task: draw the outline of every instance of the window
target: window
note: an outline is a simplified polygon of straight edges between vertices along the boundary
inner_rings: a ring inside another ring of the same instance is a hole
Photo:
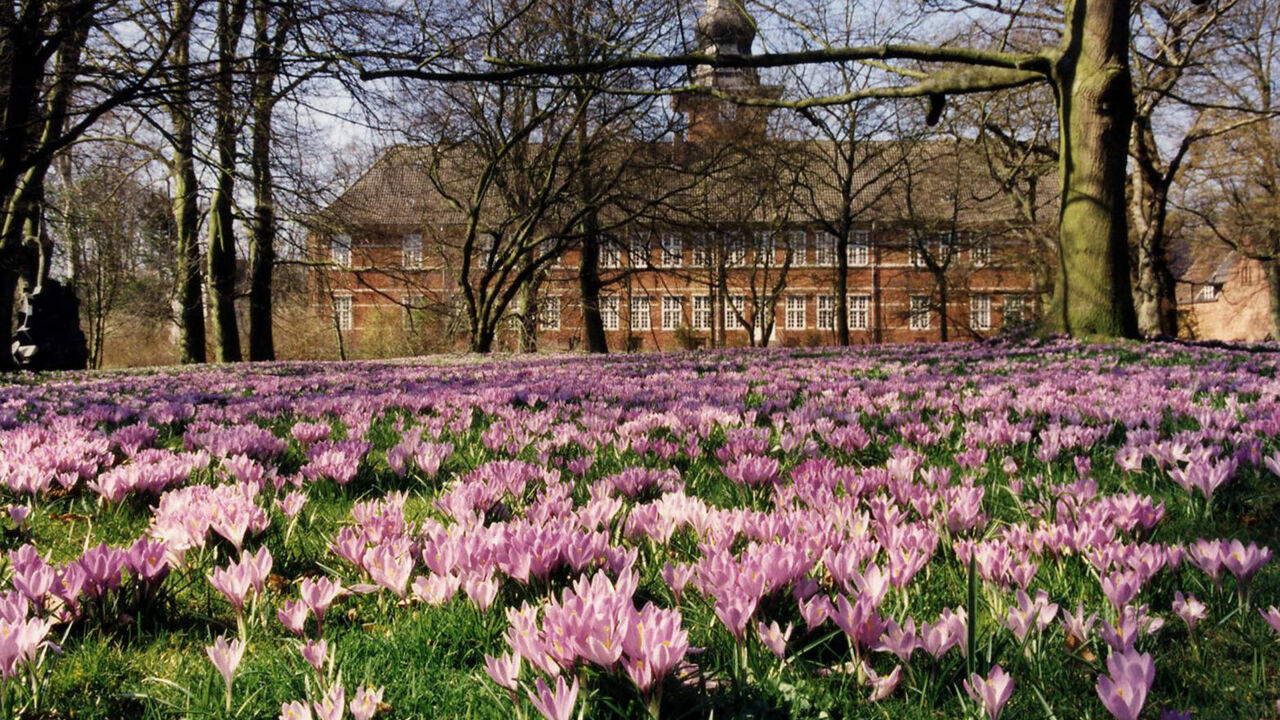
[[[353,298],[349,295],[335,295],[333,298],[333,309],[335,321],[339,330],[344,331],[353,329]]]
[[[935,240],[935,251],[933,257],[936,263],[940,265],[944,265],[948,264],[956,246],[957,236],[955,232],[947,231],[938,233]]]
[[[605,330],[618,330],[620,326],[619,319],[619,300],[618,296],[602,296],[600,299],[600,312],[603,326]]]
[[[923,245],[923,241],[917,238],[912,238],[910,242],[909,253],[909,263],[912,268],[922,268],[927,266]]]
[[[867,330],[869,326],[870,312],[870,295],[861,294],[859,295],[850,295],[847,297],[848,307],[848,326],[850,330]]]
[[[694,330],[710,330],[712,317],[712,308],[710,296],[706,295],[693,296],[692,325]]]
[[[815,239],[815,243],[814,264],[818,266],[836,266],[836,245],[835,238],[832,234],[825,232],[819,232]]]
[[[683,263],[683,241],[681,237],[672,233],[664,233],[661,237],[661,244],[660,265],[663,267],[680,267]]]
[[[538,322],[540,331],[556,331],[560,330],[561,324],[561,298],[558,296],[547,296],[542,298],[539,304]]]
[[[743,329],[742,317],[744,319],[745,301],[745,296],[741,295],[733,295],[725,305],[725,317],[724,326],[726,330]]]
[[[788,252],[790,252],[793,258],[793,262],[798,266],[805,266],[808,261],[806,234],[803,230],[793,230],[788,233]]]
[[[648,235],[636,234],[631,236],[629,246],[629,253],[628,262],[630,267],[639,269],[648,267],[650,263],[649,256],[649,239]]]
[[[1196,302],[1212,302],[1217,300],[1219,294],[1217,285],[1203,285],[1196,293],[1193,299]]]
[[[822,295],[817,297],[817,330],[831,330],[835,329],[835,317],[834,296],[826,295]]]
[[[650,298],[646,295],[636,295],[631,297],[630,306],[630,326],[632,330],[647,331],[651,329],[650,312]]]
[[[851,232],[847,249],[847,261],[849,266],[861,267],[869,265],[870,259],[870,232],[866,230],[855,230]]]
[[[710,267],[711,263],[710,244],[714,236],[710,233],[696,233],[693,238],[692,259],[692,265],[701,268]]]
[[[807,321],[807,315],[806,298],[802,296],[787,296],[785,308],[785,328],[788,330],[802,330],[806,329]]]
[[[601,268],[613,269],[620,268],[622,264],[622,252],[615,238],[606,236],[603,241],[600,248],[599,264]]]
[[[495,239],[493,235],[486,234],[482,234],[477,237],[475,245],[476,251],[479,261],[488,267],[495,248]]]
[[[419,233],[415,233],[405,235],[402,240],[402,267],[410,269],[422,268],[423,260],[423,235]]]
[[[775,262],[776,250],[776,239],[774,233],[767,231],[759,231],[754,235],[755,246],[756,264],[763,266],[773,266]]]
[[[1025,320],[1025,300],[1022,296],[1016,295],[1009,295],[1004,298],[1003,309],[1003,319],[1005,325],[1021,325]]]
[[[929,330],[931,326],[931,321],[930,300],[928,296],[910,296],[910,305],[909,326],[911,330],[918,331]]]
[[[991,242],[989,238],[983,238],[976,241],[970,248],[970,258],[971,264],[975,267],[984,267],[990,263],[991,253]]]
[[[970,298],[970,325],[973,330],[989,330],[991,327],[991,297],[988,295],[975,295]]]
[[[661,321],[663,330],[671,331],[677,329],[681,326],[683,319],[683,309],[681,297],[671,296],[664,296],[662,300]]]
[[[747,250],[745,241],[741,235],[735,233],[728,236],[726,240],[726,265],[730,267],[740,267],[746,265]]]
[[[560,260],[558,249],[558,243],[556,238],[545,238],[539,242],[538,250],[539,258],[549,265],[559,266]],[[544,259],[549,257],[553,258],[549,262]]]
[[[350,235],[337,235],[332,238],[330,246],[330,258],[332,263],[340,266],[347,267],[351,265],[351,257],[352,239]]]

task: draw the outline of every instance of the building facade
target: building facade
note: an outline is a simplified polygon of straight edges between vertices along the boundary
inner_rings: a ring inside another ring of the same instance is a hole
[[[440,181],[429,179],[417,148],[392,149],[332,207],[313,235],[315,304],[349,348],[386,347],[389,335],[402,335],[406,352],[462,349],[475,329],[476,308],[498,302],[507,308],[493,345],[495,349],[575,350],[583,346],[582,241],[551,234],[521,250],[539,266],[521,277],[519,263],[500,264],[494,238],[467,232],[466,219],[440,199]],[[699,197],[676,214],[640,213],[602,231],[598,246],[599,312],[610,350],[649,351],[713,346],[833,344],[837,341],[839,242],[822,213],[837,202],[801,204],[790,192],[738,208],[750,186],[740,177],[711,178],[676,195]],[[966,153],[939,146],[926,148],[925,170],[954,184],[906,194],[895,189],[902,178],[882,161],[872,202],[847,229],[845,285],[849,339],[853,344],[981,339],[1030,322],[1038,310],[1033,241],[1014,231],[998,192],[977,192],[976,184],[990,184],[972,164],[960,172],[937,172],[943,155],[959,163]],[[768,138],[766,111],[758,107],[738,107],[707,95],[681,95],[675,107],[688,119],[683,133],[655,151],[675,157],[707,156],[714,147],[799,143]],[[698,23],[698,43],[705,52],[749,54],[755,26],[737,5],[711,0]],[[777,98],[782,89],[761,84],[754,69],[700,67],[691,74],[697,84],[742,96]],[[811,186],[804,167],[782,185]],[[477,288],[474,283],[493,281],[493,288]]]

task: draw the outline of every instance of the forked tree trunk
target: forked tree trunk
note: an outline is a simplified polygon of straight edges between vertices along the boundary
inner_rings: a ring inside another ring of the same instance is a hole
[[[189,25],[193,11],[192,0],[174,0],[172,15],[178,34],[174,39],[173,62],[173,83],[168,108],[173,129],[173,158],[171,173],[174,184],[172,204],[176,233],[177,271],[177,293],[179,305],[180,363],[203,363],[207,360],[206,332],[203,297],[203,272],[198,233],[199,227],[198,182],[194,165],[194,126],[192,115],[194,110],[191,100],[189,59],[190,37]]]
[[[1073,0],[1067,4],[1068,29],[1063,52],[1053,74],[1060,119],[1060,171],[1062,185],[1060,243],[1060,268],[1045,329],[1067,332],[1076,337],[1137,337],[1137,325],[1132,296],[1128,257],[1125,192],[1128,149],[1134,106],[1128,63],[1128,0]]]

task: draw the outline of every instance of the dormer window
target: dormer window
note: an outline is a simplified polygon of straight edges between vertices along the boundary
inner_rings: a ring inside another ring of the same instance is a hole
[[[1209,284],[1201,287],[1197,292],[1194,299],[1195,302],[1213,302],[1218,299],[1220,292],[1220,286]]]

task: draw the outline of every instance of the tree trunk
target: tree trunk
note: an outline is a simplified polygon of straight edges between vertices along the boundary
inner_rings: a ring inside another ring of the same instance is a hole
[[[8,267],[0,266],[0,372],[12,371],[15,367],[12,351],[12,345],[14,338],[14,322],[15,297],[18,283],[18,272]]]
[[[537,343],[538,317],[537,297],[540,285],[538,278],[533,278],[522,285],[519,292],[518,313],[520,334],[519,341],[519,351],[523,353],[536,353],[538,348]]]
[[[949,339],[948,314],[949,300],[949,286],[945,268],[938,275],[938,284],[940,304],[940,341],[946,343]]]
[[[210,295],[213,306],[218,361],[238,363],[242,358],[235,307],[236,256],[233,205],[237,131],[235,119],[233,84],[235,54],[243,28],[247,4],[246,0],[221,0],[218,7],[218,73],[215,84],[216,119],[214,137],[218,161],[216,186],[211,203],[210,218],[209,265]]]
[[[272,301],[276,227],[271,166],[272,117],[275,103],[274,82],[277,71],[269,28],[270,15],[266,3],[259,0],[255,2],[255,75],[253,84],[252,177],[255,206],[251,232],[249,310],[249,360],[254,361],[270,361],[275,359],[273,333],[273,305]]]
[[[1270,340],[1280,339],[1280,257],[1276,257],[1265,262],[1268,287],[1270,332]]]
[[[1053,77],[1060,115],[1060,170],[1062,186],[1060,245],[1061,269],[1045,328],[1081,337],[1137,337],[1137,325],[1131,292],[1125,198],[1127,160],[1134,105],[1128,65],[1128,12],[1130,3],[1124,0],[1072,0],[1067,7],[1069,31]]]
[[[834,282],[836,315],[837,343],[841,346],[848,346],[850,342],[848,307],[848,250],[850,229],[847,221],[842,223],[841,231],[837,236],[836,241],[837,269]]]
[[[1175,336],[1177,332],[1177,304],[1165,230],[1168,208],[1168,184],[1163,173],[1153,164],[1158,151],[1149,124],[1138,123],[1133,140],[1135,148],[1135,168],[1130,202],[1131,206],[1130,218],[1136,258],[1134,300],[1139,332],[1144,336]]]
[[[189,26],[193,6],[188,0],[175,0],[173,13],[175,26],[182,33],[174,39],[173,80],[169,108],[174,138],[171,174],[174,185],[172,204],[176,232],[177,270],[177,293],[179,305],[180,363],[205,363],[207,356],[205,317],[203,299],[203,276],[198,234],[199,228],[198,182],[194,166],[194,124],[192,120],[193,107],[191,103],[189,57],[190,39]]]
[[[582,224],[583,234],[581,248],[579,271],[579,282],[582,305],[584,339],[587,351],[591,353],[608,353],[607,339],[600,310],[600,291],[602,285],[599,272],[600,238],[595,213],[587,212]]]

